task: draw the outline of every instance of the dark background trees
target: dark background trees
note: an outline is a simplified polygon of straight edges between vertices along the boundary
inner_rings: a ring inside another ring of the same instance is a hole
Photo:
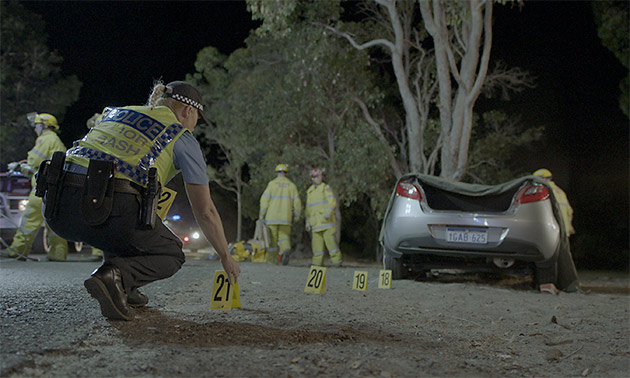
[[[27,121],[26,114],[32,112],[45,112],[53,114],[62,123],[68,107],[78,99],[81,83],[76,75],[66,75],[61,72],[62,57],[57,51],[49,49],[47,45],[48,39],[41,16],[29,11],[16,1],[4,2],[0,3],[1,24],[0,67],[0,140],[2,140],[2,148],[0,152],[0,166],[12,161],[25,159],[27,151],[33,146],[36,136]],[[61,134],[65,133],[62,127]]]

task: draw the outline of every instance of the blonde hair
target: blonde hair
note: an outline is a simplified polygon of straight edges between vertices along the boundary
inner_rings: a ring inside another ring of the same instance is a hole
[[[162,94],[165,93],[167,87],[164,84],[161,80],[156,80],[153,87],[152,91],[147,102],[146,106],[154,107],[159,106],[165,106],[169,108],[175,112],[176,109],[186,105],[170,97],[162,97]]]

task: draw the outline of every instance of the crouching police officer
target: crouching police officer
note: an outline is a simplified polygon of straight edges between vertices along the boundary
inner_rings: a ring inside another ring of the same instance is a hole
[[[102,314],[109,319],[130,320],[135,316],[132,307],[147,304],[147,297],[138,292],[138,288],[154,281],[170,277],[179,270],[185,259],[181,241],[154,215],[161,187],[181,171],[196,220],[205,235],[215,248],[231,283],[235,283],[241,270],[229,253],[221,220],[210,194],[204,158],[198,143],[192,134],[200,115],[209,123],[204,115],[201,95],[192,85],[179,81],[166,84],[156,83],[146,106],[132,106],[105,109],[101,118],[88,134],[64,155],[58,152],[47,166],[42,165],[37,188],[39,194],[44,195],[45,217],[51,229],[68,239],[82,241],[103,250],[103,264],[83,283],[88,292],[99,302]]]

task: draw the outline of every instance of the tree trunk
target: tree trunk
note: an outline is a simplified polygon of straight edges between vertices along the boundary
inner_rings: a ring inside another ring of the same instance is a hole
[[[237,226],[236,241],[238,241],[242,240],[242,198],[241,200],[242,186],[240,180],[236,180],[236,188],[237,210]]]
[[[405,68],[403,60],[404,56],[404,45],[405,37],[403,28],[398,14],[396,10],[394,2],[388,2],[386,5],[395,36],[395,42],[391,53],[393,70],[396,78],[400,94],[403,101],[403,105],[406,113],[406,121],[408,142],[409,160],[409,169],[413,172],[423,172],[423,152],[421,149],[422,143],[421,126],[419,112],[409,82],[409,78]]]

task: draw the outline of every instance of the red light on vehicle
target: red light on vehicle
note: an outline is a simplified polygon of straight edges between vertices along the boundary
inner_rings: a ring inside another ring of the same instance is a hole
[[[404,197],[420,201],[422,199],[419,188],[415,185],[410,183],[401,182],[397,185],[396,190],[397,194]]]
[[[515,202],[521,204],[541,201],[545,200],[549,198],[549,189],[544,185],[539,184],[537,185],[530,185],[522,189],[517,196]]]
[[[188,236],[184,236],[183,239],[184,242],[188,242],[190,240]]]

